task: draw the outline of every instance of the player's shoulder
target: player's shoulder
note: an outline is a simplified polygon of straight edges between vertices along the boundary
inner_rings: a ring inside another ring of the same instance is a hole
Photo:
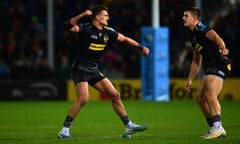
[[[93,25],[90,23],[79,23],[78,25],[80,28],[80,33],[83,32],[89,32],[93,29],[94,29]]]
[[[78,23],[78,25],[81,29],[86,28],[91,28],[92,27],[91,23]]]
[[[109,26],[104,26],[104,29],[108,31],[116,32],[117,31],[113,28]]]
[[[91,23],[79,23],[79,26],[82,27],[92,27]]]
[[[200,21],[197,25],[196,29],[197,31],[206,32],[210,30],[211,28],[207,25],[201,22]]]

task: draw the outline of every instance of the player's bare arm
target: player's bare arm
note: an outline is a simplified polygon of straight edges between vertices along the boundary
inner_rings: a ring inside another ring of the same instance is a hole
[[[198,53],[195,51],[193,51],[193,59],[191,65],[190,72],[188,78],[192,80],[193,78],[194,80],[194,78],[199,71],[201,66],[202,60],[202,56]]]
[[[119,33],[118,36],[118,41],[122,42],[134,47],[138,48],[140,51],[141,49],[141,51],[144,56],[148,56],[150,51],[149,48],[146,47],[141,45],[141,44],[134,40],[130,38],[123,35],[124,34]]]
[[[210,30],[206,33],[206,37],[211,40],[215,42],[221,50],[222,55],[228,55],[229,54],[229,50],[227,49],[223,40],[214,30]]]
[[[185,89],[187,92],[191,92],[191,87],[190,89],[192,82],[192,81],[199,71],[201,66],[202,60],[202,56],[196,52],[194,50],[193,53],[193,59],[191,65],[190,70],[187,81],[185,85]]]
[[[84,17],[92,15],[92,11],[91,10],[88,10],[84,11],[85,12],[79,14],[79,15],[72,17],[69,21],[69,22],[72,26],[70,29],[70,31],[75,32],[79,32],[79,29],[80,31],[78,24],[77,26],[78,21]]]

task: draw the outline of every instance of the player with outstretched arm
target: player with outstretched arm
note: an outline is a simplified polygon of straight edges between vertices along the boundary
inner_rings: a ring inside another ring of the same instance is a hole
[[[70,129],[71,124],[76,117],[79,112],[87,102],[89,98],[88,83],[97,90],[102,93],[110,97],[114,111],[115,111],[122,121],[125,127],[127,134],[132,134],[139,131],[144,131],[149,127],[146,125],[139,125],[132,122],[129,118],[122,102],[120,94],[115,88],[108,78],[104,76],[105,75],[98,70],[98,62],[99,58],[103,55],[106,47],[112,42],[117,41],[122,42],[138,49],[139,49],[144,56],[149,56],[149,48],[143,46],[134,40],[116,31],[112,28],[108,26],[109,15],[107,6],[102,5],[96,5],[89,9],[78,15],[71,18],[65,23],[67,28],[72,32],[78,33],[79,47],[77,55],[72,65],[72,70],[71,74],[76,87],[77,99],[73,104],[70,109],[64,122],[61,130],[58,134],[58,138],[71,138]],[[91,16],[91,23],[78,23],[81,18]]]

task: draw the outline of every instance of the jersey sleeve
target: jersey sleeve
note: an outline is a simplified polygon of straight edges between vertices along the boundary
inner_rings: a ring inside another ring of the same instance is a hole
[[[207,25],[204,24],[200,22],[198,25],[198,29],[201,33],[206,34],[208,31],[212,29],[213,28],[211,28]]]
[[[109,35],[111,40],[114,41],[116,41],[118,36],[118,32],[116,31],[114,31],[116,30],[110,27],[106,26],[104,28],[108,31],[108,35]]]
[[[78,24],[79,28],[79,34],[82,33],[83,33],[84,29],[84,24],[80,23]]]

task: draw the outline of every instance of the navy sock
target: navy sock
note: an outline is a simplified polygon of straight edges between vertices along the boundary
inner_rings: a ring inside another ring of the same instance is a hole
[[[67,116],[65,120],[63,125],[64,127],[68,127],[69,128],[71,124],[74,119],[72,117],[68,116]]]
[[[221,121],[221,115],[216,115],[214,116],[213,116],[209,118],[206,119],[209,126],[210,127],[212,127],[214,122],[219,121]]]
[[[129,116],[124,116],[122,117],[121,118],[121,119],[124,125],[126,126],[129,122],[130,121],[128,117]]]

